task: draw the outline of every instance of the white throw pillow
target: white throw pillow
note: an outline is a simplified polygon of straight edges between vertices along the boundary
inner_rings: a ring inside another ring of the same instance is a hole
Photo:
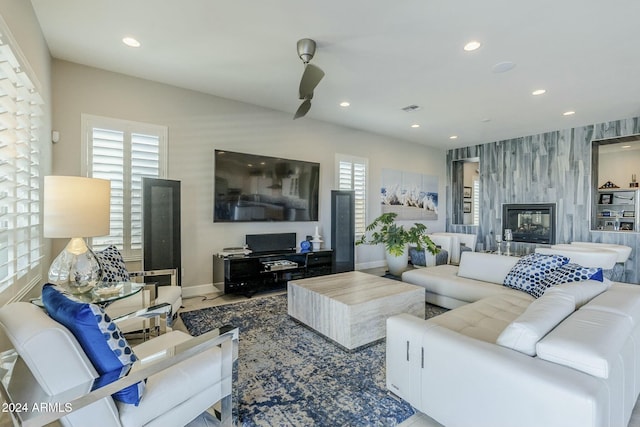
[[[498,345],[512,349],[531,356],[536,356],[536,343],[541,339],[568,316],[574,312],[576,306],[574,297],[567,293],[556,293],[549,295],[544,295],[532,302],[522,314],[512,322],[505,329],[499,336],[496,342]]]
[[[575,308],[578,309],[589,301],[610,288],[612,282],[608,279],[605,278],[604,281],[590,280],[579,282],[574,282],[564,283],[545,290],[544,296],[556,294],[564,294],[573,296],[575,300]]]

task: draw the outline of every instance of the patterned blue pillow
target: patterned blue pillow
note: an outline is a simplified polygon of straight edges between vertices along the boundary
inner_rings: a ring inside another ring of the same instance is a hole
[[[113,380],[127,374],[131,365],[137,358],[119,328],[99,306],[83,302],[67,293],[61,288],[47,283],[42,289],[42,301],[49,316],[67,328],[76,338],[96,370],[100,375],[118,373]],[[138,405],[142,396],[145,384],[141,381],[115,393],[112,397],[122,402]]]
[[[537,298],[543,294],[538,292],[543,281],[548,274],[569,262],[569,258],[559,255],[548,255],[533,253],[520,258],[505,278],[504,285],[508,287],[526,292]]]
[[[126,282],[131,280],[122,256],[116,246],[112,245],[103,250],[96,252],[96,256],[100,264],[102,272],[102,282]]]
[[[594,268],[584,267],[574,263],[568,263],[548,274],[540,285],[540,287],[537,291],[541,295],[549,288],[564,283],[585,281],[588,280],[594,280],[602,282],[604,280],[602,268]]]

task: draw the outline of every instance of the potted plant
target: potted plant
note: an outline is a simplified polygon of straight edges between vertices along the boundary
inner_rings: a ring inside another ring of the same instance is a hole
[[[415,245],[417,250],[426,250],[435,255],[439,250],[427,234],[427,228],[424,224],[416,223],[408,230],[395,222],[397,215],[396,213],[384,213],[377,218],[370,224],[366,228],[366,233],[359,238],[355,245],[366,244],[373,245],[383,243],[385,248],[387,265],[391,274],[395,276],[400,276],[407,266],[408,262],[408,245]],[[370,233],[370,237],[367,237],[367,233]]]

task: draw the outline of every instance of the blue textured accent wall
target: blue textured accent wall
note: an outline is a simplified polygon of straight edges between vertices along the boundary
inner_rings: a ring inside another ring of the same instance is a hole
[[[568,243],[572,241],[586,241],[621,244],[632,247],[633,251],[626,267],[626,282],[639,283],[638,269],[640,265],[637,254],[640,249],[640,232],[610,232],[590,230],[590,206],[593,189],[598,185],[591,182],[592,161],[591,156],[591,140],[640,134],[640,118],[633,118],[500,141],[447,151],[447,211],[446,226],[448,231],[478,234],[478,241],[486,245],[490,242],[495,249],[494,235],[501,232],[502,208],[503,203],[557,203],[557,224],[556,237],[557,243]],[[478,226],[452,224],[452,161],[474,157],[480,158],[480,198],[481,202],[480,221]],[[515,248],[520,251],[533,250],[532,246],[520,244]]]

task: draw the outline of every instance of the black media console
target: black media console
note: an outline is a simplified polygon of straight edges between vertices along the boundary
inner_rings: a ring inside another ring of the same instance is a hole
[[[287,281],[297,279],[326,275],[333,273],[333,250],[322,250],[321,251],[302,253],[292,252],[253,254],[237,257],[228,257],[224,259],[224,293],[239,294],[250,296],[257,292],[287,288]],[[218,256],[214,255],[214,268]]]

